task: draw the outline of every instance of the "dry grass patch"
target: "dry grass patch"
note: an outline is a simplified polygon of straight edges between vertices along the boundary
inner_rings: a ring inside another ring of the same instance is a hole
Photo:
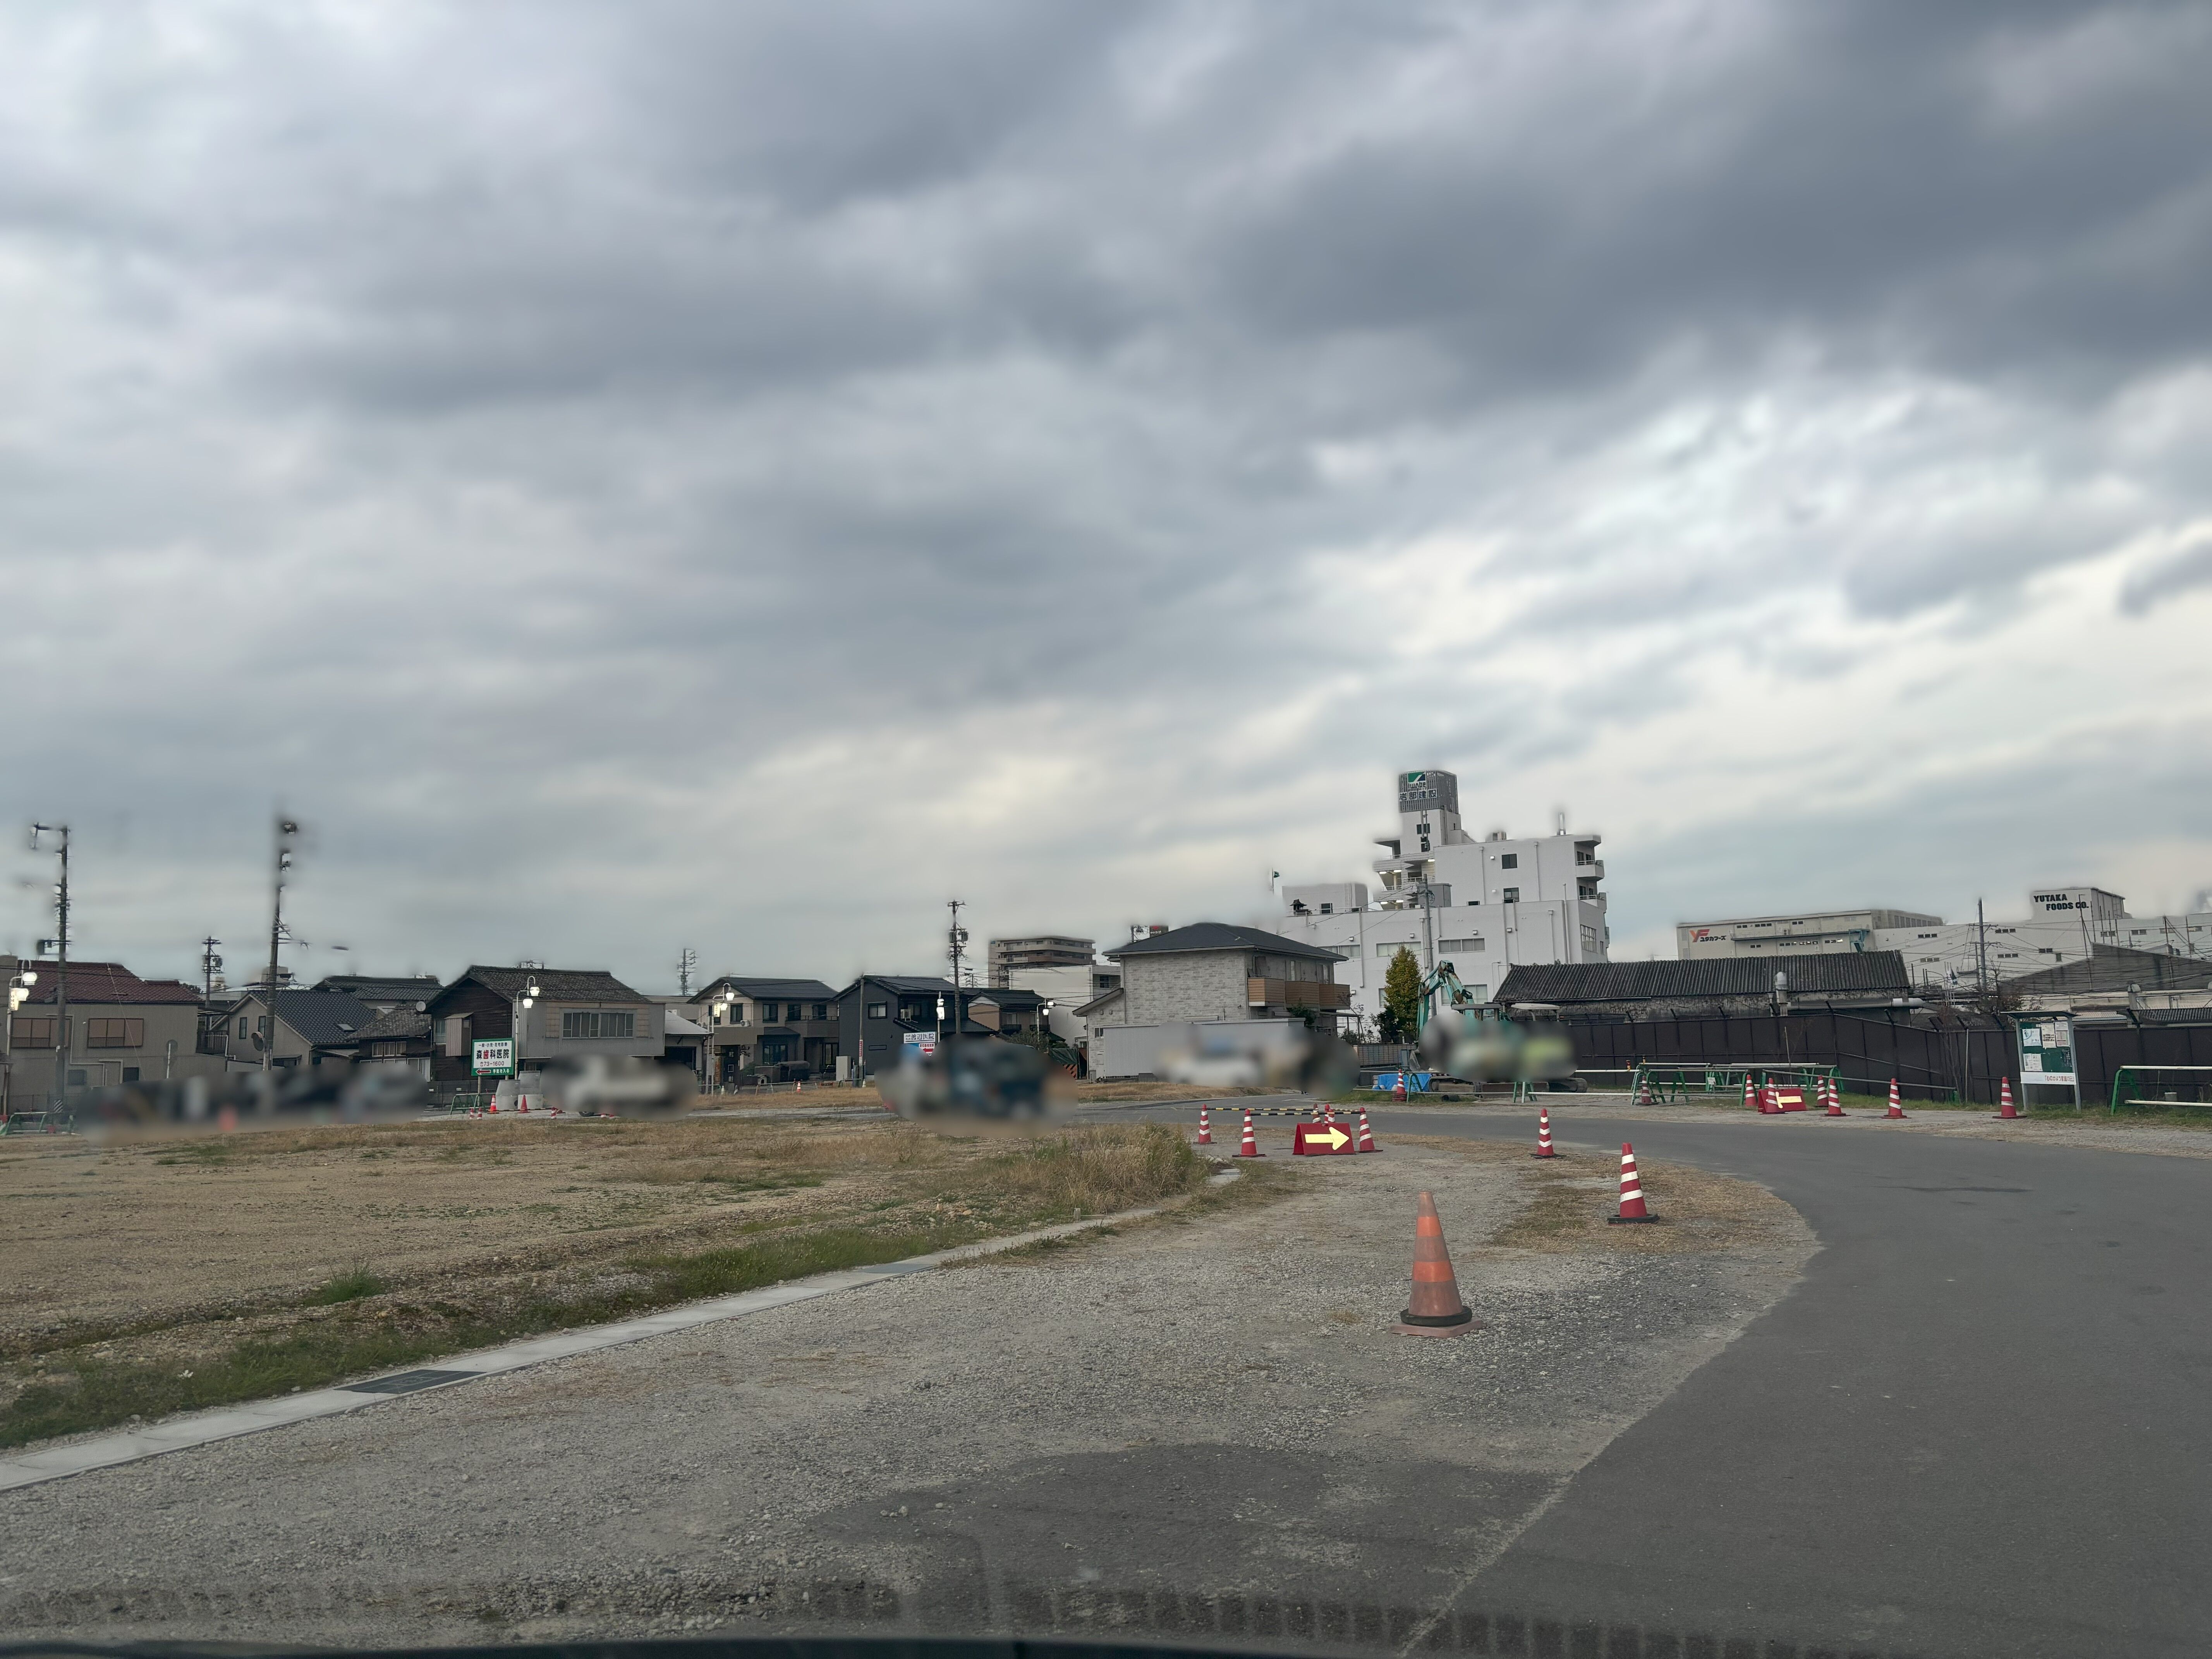
[[[0,1159],[0,1240],[31,1300],[0,1313],[0,1445],[319,1383],[543,1330],[579,1325],[841,1267],[880,1261],[1195,1192],[1209,1170],[1169,1125],[1091,1126],[1024,1139],[945,1135],[891,1119],[805,1122],[693,1119],[656,1122],[465,1124],[283,1131]]]

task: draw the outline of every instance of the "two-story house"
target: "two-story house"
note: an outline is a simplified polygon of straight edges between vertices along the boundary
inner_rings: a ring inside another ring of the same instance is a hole
[[[1153,1073],[1163,1046],[1194,1030],[1252,1050],[1275,1046],[1308,1028],[1333,1032],[1337,1012],[1350,1003],[1350,988],[1333,980],[1341,954],[1260,929],[1207,921],[1152,933],[1104,953],[1121,966],[1122,981],[1077,1011],[1086,1022],[1090,1071],[1097,1078]]]
[[[214,1048],[223,1054],[232,1070],[259,1067],[264,1045],[273,1044],[273,1066],[281,1070],[353,1059],[362,1032],[375,1017],[374,1010],[343,992],[279,989],[274,999],[273,1034],[270,997],[257,988],[228,1006],[209,1028]]]
[[[15,970],[35,975],[20,1008],[9,1018],[6,1045],[11,1099],[18,1107],[48,1096],[54,1087],[56,1055],[61,1058],[63,1091],[166,1079],[210,1069],[197,1064],[199,991],[178,981],[143,981],[120,963],[71,961],[66,967],[67,1021],[64,1025],[56,1000],[64,976],[54,961],[24,959]]]
[[[856,1075],[864,1077],[896,1068],[904,1058],[909,1036],[951,1034],[957,997],[963,1036],[988,1039],[998,1034],[995,1027],[976,1018],[973,1005],[990,994],[970,986],[956,991],[951,981],[937,976],[864,975],[837,995],[842,1052],[851,1055]]]
[[[711,1087],[732,1087],[747,1081],[782,1082],[820,1078],[834,1073],[841,1050],[836,991],[814,979],[725,975],[708,983],[687,1006],[688,1015],[705,1030],[706,1073]]]
[[[433,1088],[465,1092],[474,1086],[473,1044],[479,1040],[514,1039],[519,1071],[535,1072],[548,1062],[596,1055],[659,1061],[665,1048],[665,1012],[661,1003],[631,988],[606,971],[471,966],[428,1000]]]

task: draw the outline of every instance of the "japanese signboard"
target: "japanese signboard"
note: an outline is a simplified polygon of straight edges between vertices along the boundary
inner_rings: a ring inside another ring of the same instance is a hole
[[[475,1076],[511,1076],[514,1071],[514,1044],[512,1039],[475,1040],[472,1043],[472,1067]]]
[[[2021,1018],[2017,1024],[2021,1078],[2023,1086],[2039,1085],[2075,1087],[2078,1081],[2071,1043],[2070,1020],[2062,1015]]]
[[[903,1035],[902,1042],[907,1058],[925,1059],[936,1054],[939,1042],[938,1034],[933,1030],[922,1031],[909,1031]]]

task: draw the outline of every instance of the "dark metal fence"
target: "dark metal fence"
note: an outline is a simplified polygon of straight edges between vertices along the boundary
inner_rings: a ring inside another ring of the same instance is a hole
[[[1580,1070],[1625,1067],[1639,1061],[1836,1066],[1847,1091],[1882,1094],[1894,1077],[1905,1098],[1995,1102],[1999,1078],[2020,1079],[2010,1024],[1988,1015],[1942,1008],[1757,1016],[1687,1016],[1644,1020],[1566,1015],[1564,1021]],[[2197,1025],[2075,1023],[2075,1053],[2083,1105],[2104,1103],[2113,1072],[2121,1066],[2212,1064],[2212,1022]]]

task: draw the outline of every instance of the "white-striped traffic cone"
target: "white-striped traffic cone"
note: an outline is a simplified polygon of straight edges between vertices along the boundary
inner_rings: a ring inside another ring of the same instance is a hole
[[[1886,1117],[1889,1119],[1904,1119],[1906,1115],[1901,1109],[1900,1092],[1898,1080],[1893,1077],[1889,1089],[1888,1106]]]
[[[1241,1144],[1237,1156],[1242,1158],[1255,1158],[1265,1156],[1257,1146],[1251,1111],[1247,1108],[1244,1113]]]
[[[1755,1110],[1759,1109],[1751,1077],[1747,1071],[1744,1081],[1744,1106],[1747,1110]]]
[[[2009,1078],[2001,1079],[2000,1112],[1993,1115],[2002,1120],[2016,1120],[2021,1115],[2016,1109],[2009,1085]]]
[[[1823,1090],[1826,1103],[1826,1117],[1843,1117],[1847,1115],[1841,1107],[1839,1091],[1834,1079],[1830,1078],[1823,1079]]]
[[[1649,1223],[1657,1219],[1648,1210],[1640,1188],[1640,1183],[1632,1146],[1623,1142],[1619,1213],[1607,1218],[1609,1224]]]
[[[1362,1107],[1358,1111],[1358,1126],[1356,1152],[1361,1153],[1370,1153],[1379,1151],[1374,1140],[1366,1110]]]
[[[1541,1158],[1549,1158],[1557,1156],[1553,1143],[1549,1122],[1547,1108],[1540,1108],[1540,1118],[1537,1151],[1531,1156]]]
[[[1201,1104],[1196,1145],[1212,1145],[1210,1129],[1210,1122],[1208,1108]]]

